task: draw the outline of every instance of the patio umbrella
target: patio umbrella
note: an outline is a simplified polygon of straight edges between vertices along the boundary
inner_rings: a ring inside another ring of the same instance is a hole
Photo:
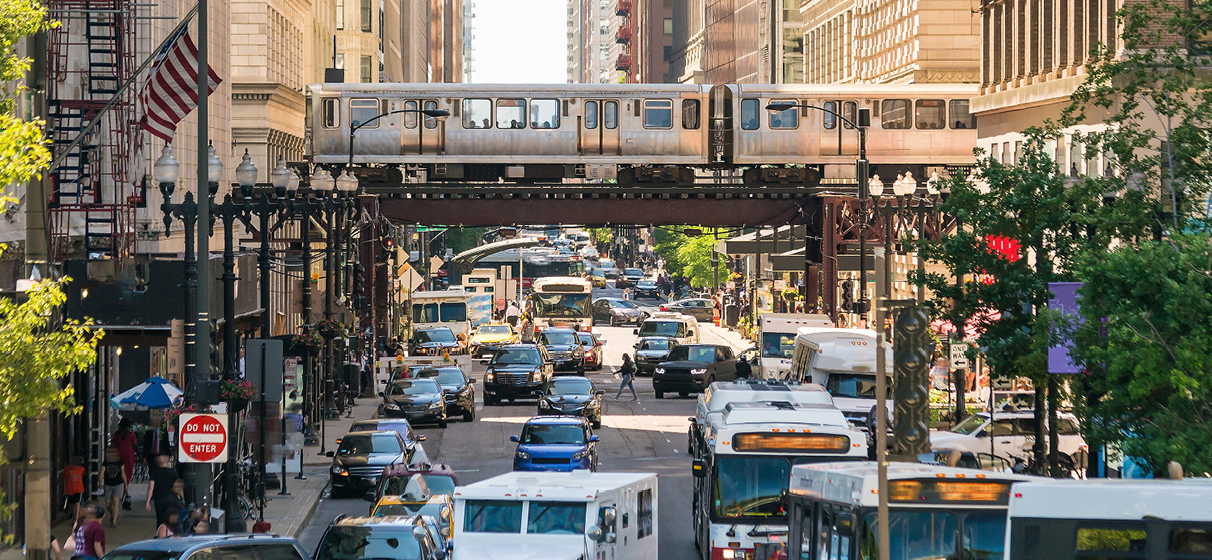
[[[111,397],[110,402],[115,409],[128,411],[148,409],[161,409],[170,407],[179,398],[183,395],[183,391],[169,383],[166,379],[159,377],[153,377],[133,388]]]

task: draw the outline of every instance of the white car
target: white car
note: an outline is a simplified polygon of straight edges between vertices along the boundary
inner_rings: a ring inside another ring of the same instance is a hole
[[[933,450],[953,450],[966,451],[975,454],[990,454],[992,436],[992,451],[994,455],[1009,459],[1020,458],[1027,459],[1034,443],[1035,419],[1032,410],[1011,412],[996,412],[991,426],[988,413],[972,414],[947,432],[933,432],[929,435]],[[1077,417],[1068,413],[1061,413],[1058,417],[1059,452],[1076,463],[1076,455],[1086,451],[1086,444],[1079,431]]]

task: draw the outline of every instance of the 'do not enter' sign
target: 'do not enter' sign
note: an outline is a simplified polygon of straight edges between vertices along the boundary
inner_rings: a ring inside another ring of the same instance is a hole
[[[217,463],[226,462],[228,455],[228,440],[227,419],[226,415],[210,414],[181,414],[180,418],[179,447],[178,461],[193,463]]]

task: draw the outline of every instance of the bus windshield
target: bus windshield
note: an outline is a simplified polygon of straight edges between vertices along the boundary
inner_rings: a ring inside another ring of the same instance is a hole
[[[890,558],[901,560],[922,560],[940,558],[965,558],[975,560],[993,560],[1003,558],[1006,521],[1006,513],[1002,511],[902,511],[892,510],[890,514]],[[876,512],[866,513],[859,544],[860,556],[876,559],[879,555],[877,535],[879,525]],[[963,549],[961,553],[955,555],[956,536],[962,530],[963,536],[959,543]]]
[[[785,507],[782,500],[783,493],[787,490],[791,463],[788,457],[757,457],[723,456],[718,459],[713,491],[713,500],[715,515],[722,518],[742,518],[746,517],[779,518],[785,516]]]
[[[874,375],[838,373],[829,373],[828,379],[826,383],[826,389],[833,397],[872,399],[876,398],[875,390],[876,380]]]
[[[538,317],[558,317],[581,318],[590,316],[590,294],[568,294],[546,293],[536,293],[531,297],[534,304],[534,315]]]
[[[773,357],[791,359],[794,353],[796,333],[763,333],[762,338],[762,357]]]

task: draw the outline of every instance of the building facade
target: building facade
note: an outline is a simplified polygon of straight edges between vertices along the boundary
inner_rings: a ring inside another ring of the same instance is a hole
[[[621,27],[633,9],[632,0],[569,0],[567,27],[568,57],[566,75],[568,83],[618,83],[627,81],[629,72],[633,70],[630,47],[619,41],[624,38],[628,45],[634,38],[635,30],[628,25],[628,31],[621,31]]]
[[[641,83],[669,83],[677,81],[670,75],[669,59],[672,55],[673,37],[673,0],[639,0],[633,20],[634,24],[634,81]]]
[[[464,0],[431,0],[430,25],[430,82],[441,83],[456,83],[462,81],[465,76],[463,64],[464,50],[463,29]]]
[[[684,83],[790,83],[800,78],[804,55],[801,42],[800,5],[794,0],[673,0],[671,8],[671,43],[669,63],[671,80]]]

